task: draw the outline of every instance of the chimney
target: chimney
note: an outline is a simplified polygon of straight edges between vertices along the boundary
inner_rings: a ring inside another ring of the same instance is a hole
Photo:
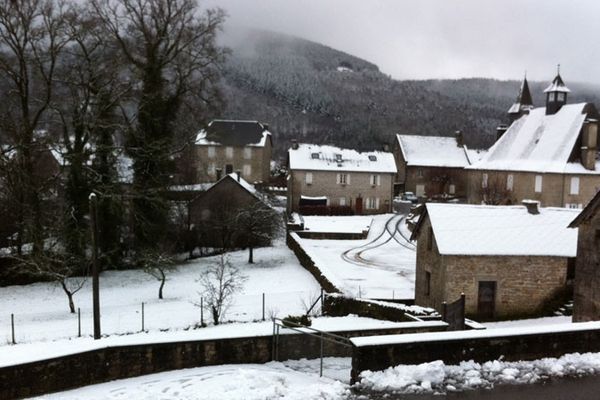
[[[219,181],[221,179],[222,175],[222,169],[220,168],[216,168],[216,180]]]
[[[581,162],[585,169],[590,170],[595,170],[598,135],[598,121],[593,119],[586,119],[583,125],[582,135]]]
[[[237,179],[238,182],[240,182],[241,176],[241,171],[237,170],[239,171],[236,171]]]
[[[269,124],[265,123],[262,124],[263,128],[263,131],[268,131],[269,129]]]
[[[463,134],[461,130],[457,130],[456,132],[455,130],[455,136],[458,148],[459,147],[463,147],[464,145],[464,139]]]
[[[292,148],[293,150],[297,150],[299,146],[298,147],[298,143],[297,139],[292,139],[291,142],[292,144]]]
[[[504,134],[507,131],[508,127],[507,125],[501,124],[496,129],[496,140],[499,140]]]
[[[539,208],[540,202],[536,200],[532,200],[524,199],[523,201],[522,199],[522,204],[527,208],[527,212],[530,214],[535,215],[540,213]]]

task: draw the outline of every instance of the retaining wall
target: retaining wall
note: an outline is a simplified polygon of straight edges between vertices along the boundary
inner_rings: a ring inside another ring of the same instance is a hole
[[[0,399],[8,400],[50,393],[120,379],[171,370],[213,365],[247,363],[264,363],[272,360],[273,336],[261,336],[162,343],[153,343],[105,347],[89,351],[43,360],[4,367],[0,367]],[[306,335],[290,333],[283,328],[279,338],[279,359],[319,358],[320,354],[320,340]],[[340,335],[350,337],[424,332],[439,328],[434,323],[414,323],[387,329],[347,331],[335,332]],[[324,356],[349,357],[353,349],[326,342],[324,346]]]
[[[532,360],[547,357],[559,357],[565,354],[577,352],[600,352],[600,323],[596,322],[588,325],[580,324],[567,325],[563,327],[545,327],[525,329],[511,331],[506,329],[493,330],[434,333],[423,335],[410,335],[402,337],[378,338],[361,338],[353,340],[352,380],[356,381],[361,371],[368,370],[375,371],[402,364],[418,364],[437,360],[441,360],[448,364],[458,364],[465,359],[481,362],[502,358],[509,361]]]
[[[310,256],[307,254],[294,237],[294,233],[288,232],[286,236],[286,242],[288,246],[294,253],[303,267],[310,272],[320,285],[324,291],[332,293],[340,293],[341,291],[323,275]]]

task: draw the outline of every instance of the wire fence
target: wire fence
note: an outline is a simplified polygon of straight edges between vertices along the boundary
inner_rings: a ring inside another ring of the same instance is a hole
[[[103,306],[101,301],[101,329],[103,335],[124,335],[145,332],[189,329],[214,324],[208,301],[199,295],[197,299],[175,299],[153,300],[123,305],[108,304]],[[78,308],[75,313],[53,309],[24,310],[0,314],[0,345],[85,337],[93,336],[93,319],[92,310],[90,306],[83,308]],[[294,291],[292,292],[271,292],[236,295],[221,317],[221,323],[269,321],[275,317],[304,314],[314,305],[310,315],[321,315],[320,291]]]

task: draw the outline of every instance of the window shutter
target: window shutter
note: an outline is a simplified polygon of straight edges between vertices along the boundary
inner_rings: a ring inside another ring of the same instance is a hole
[[[381,199],[377,198],[375,200],[375,209],[379,209],[380,204],[380,200]]]
[[[341,175],[339,172],[337,175],[337,179],[336,183],[339,184],[341,183]]]
[[[534,188],[536,193],[541,193],[542,191],[542,183],[543,177],[540,175],[536,175],[535,178],[535,188]]]
[[[570,194],[573,195],[578,195],[579,193],[580,180],[579,177],[572,177],[571,179],[570,190]]]
[[[312,184],[313,177],[312,173],[308,172],[307,174],[306,172],[305,179],[305,183],[308,184]]]
[[[348,184],[349,186],[350,182],[350,174],[347,174],[346,177],[346,184]]]

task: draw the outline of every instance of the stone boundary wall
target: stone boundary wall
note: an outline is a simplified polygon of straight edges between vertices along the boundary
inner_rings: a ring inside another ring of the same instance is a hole
[[[262,336],[163,343],[153,343],[105,347],[89,351],[43,360],[4,367],[0,367],[0,399],[7,400],[46,394],[114,380],[178,369],[227,364],[254,363],[265,363],[271,361],[273,356],[272,352],[273,336]],[[283,328],[279,337],[279,359],[319,358],[320,353],[320,342],[318,338],[300,334],[288,333]],[[333,332],[344,337],[351,337],[424,332],[436,329],[435,325],[415,323],[401,327],[373,330]],[[324,342],[324,356],[349,357],[353,349],[331,343]]]
[[[565,354],[579,352],[600,352],[600,330],[596,327],[588,329],[576,329],[569,331],[546,332],[506,335],[502,336],[491,334],[486,337],[483,333],[480,337],[452,339],[445,338],[444,340],[434,340],[429,334],[427,340],[416,338],[412,341],[393,343],[366,345],[354,343],[352,359],[352,369],[351,376],[353,383],[357,380],[361,371],[369,370],[373,371],[384,370],[390,367],[402,364],[417,364],[441,360],[448,364],[456,365],[465,360],[473,360],[477,362],[483,362],[502,358],[507,361],[532,360],[547,357],[559,357]]]
[[[406,312],[398,307],[394,307],[394,303],[387,306],[381,301],[373,302],[350,298],[335,294],[333,295],[325,294],[323,304],[323,314],[330,316],[345,316],[350,314],[382,320],[397,322],[413,321],[416,319],[407,316]]]
[[[294,253],[302,266],[312,274],[324,291],[332,293],[340,293],[341,291],[323,275],[312,259],[294,238],[292,234],[289,231],[286,236],[286,242],[288,246]]]
[[[306,230],[303,230],[294,232],[301,238],[307,239],[326,240],[362,240],[367,238],[369,230],[367,230],[360,233],[326,232],[317,232]]]

